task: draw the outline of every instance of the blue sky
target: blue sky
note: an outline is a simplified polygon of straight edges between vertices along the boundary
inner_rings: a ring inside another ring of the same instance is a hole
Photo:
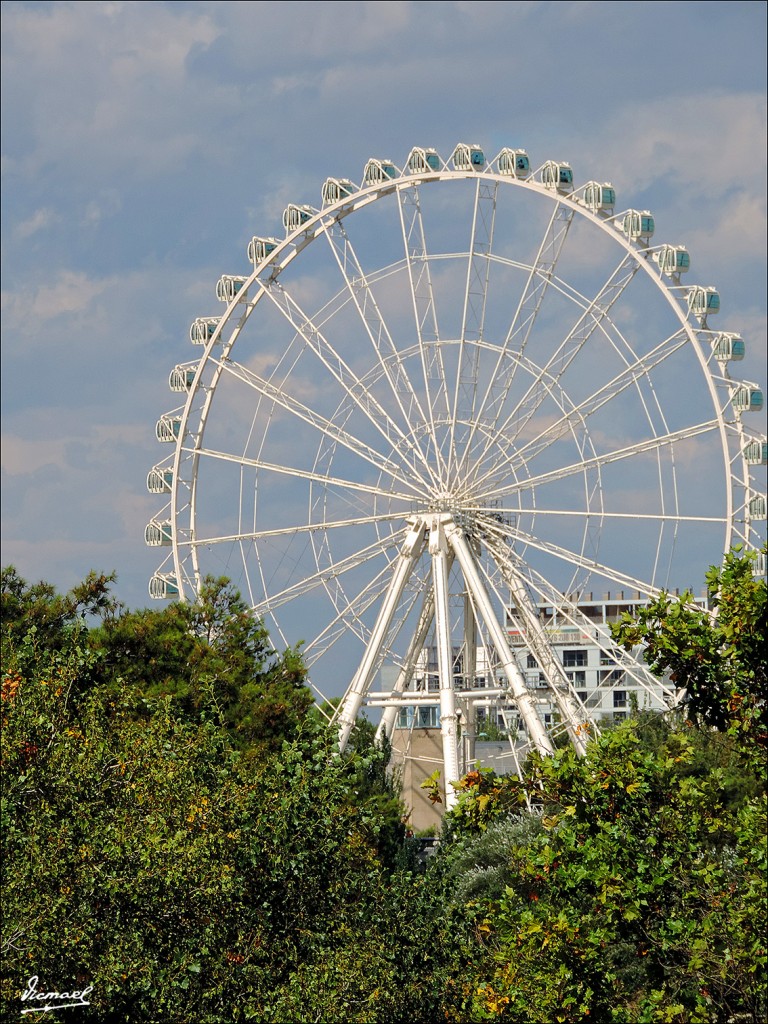
[[[132,608],[148,605],[147,580],[158,564],[157,552],[144,547],[143,530],[158,504],[145,490],[146,471],[159,459],[153,424],[170,407],[168,371],[190,356],[187,328],[194,316],[217,311],[212,289],[221,273],[246,273],[245,246],[253,234],[276,234],[286,202],[316,202],[322,182],[329,174],[359,181],[368,156],[389,156],[401,165],[413,145],[433,146],[447,158],[457,141],[478,141],[494,154],[504,145],[526,147],[535,163],[551,158],[570,161],[578,181],[610,179],[629,205],[654,211],[659,239],[688,245],[697,283],[718,285],[724,307],[717,327],[742,333],[748,347],[740,375],[765,384],[766,5],[762,2],[672,3],[301,3],[8,3],[2,3],[2,560],[31,580],[43,578],[66,590],[92,570],[118,572],[117,596]]]

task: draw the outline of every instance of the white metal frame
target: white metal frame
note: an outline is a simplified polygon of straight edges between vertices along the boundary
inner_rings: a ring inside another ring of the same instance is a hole
[[[170,554],[151,583],[152,596],[193,597],[214,562],[210,552],[241,552],[244,589],[254,608],[287,644],[300,638],[281,632],[281,609],[321,592],[331,614],[306,647],[311,670],[351,633],[360,641],[357,668],[336,713],[342,747],[382,665],[390,659],[401,668],[382,718],[381,731],[391,731],[398,705],[411,700],[418,658],[432,635],[437,653],[444,762],[448,780],[458,774],[454,647],[462,647],[466,694],[472,692],[477,643],[491,651],[497,678],[484,681],[517,705],[529,744],[546,753],[553,742],[504,633],[512,604],[548,681],[550,703],[577,749],[583,750],[591,725],[536,619],[536,600],[561,598],[532,562],[541,557],[569,565],[576,588],[595,575],[651,596],[659,592],[665,549],[681,527],[717,526],[723,552],[737,542],[754,549],[761,541],[749,504],[759,490],[744,450],[760,440],[731,400],[737,388],[725,361],[712,356],[719,336],[689,301],[697,286],[686,286],[653,255],[669,248],[624,234],[625,214],[591,208],[580,193],[545,185],[547,163],[523,179],[500,172],[499,157],[473,170],[444,163],[412,173],[383,160],[375,182],[323,191],[323,209],[307,207],[283,239],[248,251],[266,254],[247,276],[224,276],[216,291],[227,303],[223,316],[206,318],[204,356],[176,367],[174,379],[189,384],[185,405],[163,416],[158,436],[174,443],[173,453],[153,471],[158,479],[174,474],[168,502],[152,521],[171,525]],[[223,534],[209,527],[200,511],[202,468],[213,461],[231,464],[245,480],[301,482],[308,503],[302,516],[293,508],[283,524],[260,522],[265,498],[243,483],[237,525]],[[510,188],[552,203],[551,215],[529,263],[512,258],[499,235],[497,208]],[[469,179],[474,181],[469,237],[458,251],[433,252],[423,206],[432,189],[448,190]],[[681,510],[677,453],[701,436],[718,445],[720,509]],[[659,461],[659,507],[652,512],[615,510],[602,478],[609,466],[651,454]],[[590,225],[619,255],[593,294],[582,295],[559,270],[575,223]],[[386,265],[366,266],[347,226],[368,206],[396,202],[400,256]],[[599,556],[600,532],[622,518],[658,526],[658,542],[643,577]],[[678,423],[654,385],[667,360],[682,352],[707,391],[708,407]],[[672,332],[640,350],[621,322],[637,278],[650,279],[674,326]],[[321,308],[309,308],[290,272],[307,248],[321,240],[341,287]],[[628,393],[641,402],[647,437],[597,447],[589,426],[599,410],[618,408]],[[216,397],[235,383],[253,397],[249,436],[225,449],[209,443],[206,432],[227,413]],[[525,278],[503,336],[487,332],[487,309],[496,275],[509,270]],[[289,340],[267,368],[260,366],[243,333],[257,311],[277,319]],[[610,344],[617,368],[585,394],[571,394],[572,366],[587,355],[597,338]],[[460,328],[441,333],[437,277],[450,260],[464,265]],[[312,465],[293,463],[271,451],[273,424],[287,419],[318,439]],[[306,543],[311,570],[279,585],[275,566],[264,566],[263,551],[297,539]],[[569,303],[571,325],[541,364],[535,341],[552,302]],[[378,298],[393,282],[402,282],[412,325],[407,342],[389,322]],[[310,358],[338,402],[332,410],[303,398],[295,369]],[[537,496],[554,483],[565,486],[583,480],[583,505],[548,508]],[[369,358],[361,372],[359,353],[333,338],[337,323],[352,309]],[[573,547],[547,539],[546,524],[571,516],[580,522],[581,540]],[[370,541],[337,555],[336,539],[365,528]],[[567,441],[570,459],[548,469],[537,459]],[[371,564],[369,579],[347,592],[344,581]],[[341,494],[354,514],[342,516],[332,502]],[[168,529],[153,529],[152,543],[168,544]],[[463,593],[462,626],[452,607]],[[351,476],[341,470],[350,459],[358,468]]]

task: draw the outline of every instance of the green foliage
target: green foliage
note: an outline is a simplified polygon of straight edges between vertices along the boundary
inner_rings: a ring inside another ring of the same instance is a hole
[[[117,602],[110,596],[109,587],[116,577],[114,573],[108,575],[91,572],[83,582],[64,595],[58,595],[51,585],[43,581],[29,586],[13,565],[2,568],[1,581],[1,612],[3,637],[21,637],[33,627],[44,632],[47,644],[55,645],[79,617],[108,615],[117,608]]]
[[[451,901],[454,906],[466,908],[481,901],[494,902],[503,896],[513,866],[510,860],[510,852],[514,849],[526,849],[543,829],[540,815],[526,813],[521,814],[507,814],[491,822],[484,831],[459,844],[450,859],[448,875],[451,885]]]
[[[452,785],[458,792],[458,803],[447,820],[446,837],[455,830],[463,834],[483,833],[493,821],[517,806],[517,795],[512,792],[504,776],[498,776],[491,768],[484,768],[478,766]]]
[[[529,1019],[534,1006],[537,1021],[611,1020],[616,1021],[715,1021],[743,1012],[762,1020],[765,1014],[766,917],[765,793],[727,804],[723,798],[721,770],[695,774],[697,730],[669,730],[663,742],[649,751],[636,724],[630,723],[604,734],[581,760],[570,750],[531,759],[525,778],[510,777],[504,784],[519,803],[525,795],[539,803],[540,826],[526,825],[519,814],[503,825],[501,820],[451,853],[453,864],[468,871],[460,888],[475,904],[481,896],[484,920],[478,927],[488,958],[473,979],[472,1019]],[[479,921],[477,906],[466,909]]]
[[[265,632],[226,580],[208,580],[198,603],[130,613],[109,597],[110,577],[92,577],[61,598],[47,584],[26,585],[12,568],[3,572],[2,801],[3,932],[0,995],[4,1020],[20,1012],[19,994],[34,973],[45,987],[93,987],[83,1020],[425,1024],[503,1019],[511,1021],[712,1022],[766,1018],[766,809],[764,759],[764,588],[735,556],[709,577],[719,612],[715,621],[687,604],[660,600],[638,624],[622,623],[622,642],[645,643],[656,670],[679,672],[696,722],[645,715],[602,734],[579,759],[568,749],[530,759],[521,777],[500,777],[479,767],[458,783],[459,806],[446,817],[438,854],[421,870],[405,835],[399,796],[369,722],[360,721],[343,756],[309,701],[300,652],[275,653]]]
[[[240,744],[262,757],[265,750],[279,750],[284,739],[296,736],[313,700],[305,682],[305,671],[299,652],[291,649],[278,656],[272,648],[266,631],[225,578],[204,580],[198,603],[173,603],[163,608],[109,616],[100,629],[93,631],[91,642],[101,656],[103,681],[119,686],[128,684],[144,697],[172,697],[175,712],[195,721],[202,707],[212,707]]]
[[[36,974],[44,988],[92,987],[90,1007],[76,1011],[84,1020],[297,1021],[433,1022],[439,1012],[447,982],[444,928],[424,876],[398,869],[393,809],[398,805],[385,773],[386,755],[371,745],[368,726],[356,731],[355,748],[343,757],[334,753],[332,738],[307,718],[277,742],[242,750],[220,707],[220,690],[195,685],[193,704],[185,705],[171,685],[166,696],[143,696],[139,670],[128,682],[116,672],[130,667],[129,653],[118,658],[104,637],[108,630],[75,624],[57,632],[57,645],[42,643],[38,626],[6,638],[2,700],[2,848],[3,950],[0,987],[3,1020],[17,1016],[26,979]],[[200,649],[203,662],[248,677],[258,646],[240,663],[228,632],[232,603],[217,604],[221,629],[198,617],[191,643],[173,615],[164,616],[168,643],[180,643],[185,656]],[[130,641],[129,624],[146,620],[116,616],[112,637]],[[287,686],[304,680],[301,664],[284,659]],[[156,631],[148,626],[143,649],[164,652]],[[233,637],[253,636],[248,620],[232,623]],[[178,682],[198,679],[190,666]],[[166,668],[179,652],[164,651]]]
[[[416,969],[417,950],[433,926],[418,914],[424,880],[408,875],[391,876],[377,855],[378,840],[388,825],[374,801],[357,802],[356,794],[368,785],[376,754],[341,760],[321,735],[282,748],[279,757],[258,762],[235,751],[213,716],[197,724],[174,717],[172,700],[147,701],[148,717],[140,719],[107,688],[94,687],[73,708],[66,699],[78,654],[87,660],[89,650],[79,642],[67,672],[50,662],[37,675],[24,677],[3,703],[3,843],[5,950],[1,991],[6,1012],[18,1011],[19,990],[33,973],[50,985],[93,985],[91,1019],[150,1020],[418,1020],[423,1007],[435,1004],[429,973],[403,991],[398,983],[405,963]]]
[[[614,628],[614,638],[627,649],[642,645],[644,658],[654,672],[661,675],[667,672],[678,687],[686,692],[688,712],[694,720],[720,730],[731,730],[757,756],[768,748],[768,692],[765,650],[766,628],[766,581],[753,577],[753,559],[734,550],[727,555],[722,567],[711,567],[706,576],[714,617],[698,607],[689,592],[679,599],[663,593],[633,619],[628,614]]]
[[[477,730],[477,738],[488,741],[507,741],[509,737],[508,731],[500,727],[493,717],[489,716],[477,722],[476,726]]]

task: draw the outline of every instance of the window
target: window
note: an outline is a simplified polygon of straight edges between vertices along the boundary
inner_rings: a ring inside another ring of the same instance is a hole
[[[624,671],[621,669],[612,669],[614,670],[598,672],[599,682],[602,685],[612,684],[621,682],[624,678]]]
[[[568,678],[572,685],[577,686],[586,686],[586,671],[567,672]]]
[[[613,704],[614,708],[627,708],[627,691],[615,691],[613,696],[614,698]]]
[[[613,722],[617,722],[625,720],[627,716],[626,712],[616,711],[613,714]]]
[[[577,691],[577,696],[580,701],[585,704],[588,698],[588,691]]]
[[[439,727],[439,707],[435,706],[421,706],[417,708],[417,717],[416,726],[419,728],[435,728]]]
[[[529,653],[527,657],[527,668],[532,669],[538,668],[538,663],[536,659],[533,655]]]
[[[605,666],[618,664],[621,655],[620,651],[615,650],[608,652],[609,651],[600,650],[600,665]]]
[[[587,667],[587,651],[582,649],[576,650],[563,650],[563,663],[565,667]]]
[[[439,728],[440,724],[439,716],[440,712],[439,706],[420,706],[415,708],[411,706],[404,707],[399,710],[397,722],[397,727],[401,729],[420,728]]]

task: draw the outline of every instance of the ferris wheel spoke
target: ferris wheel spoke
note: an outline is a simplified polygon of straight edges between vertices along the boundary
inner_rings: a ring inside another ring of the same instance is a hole
[[[451,421],[451,442],[449,452],[448,477],[453,486],[452,459],[458,459],[456,477],[460,474],[468,453],[476,409],[480,355],[479,343],[483,340],[496,212],[498,183],[476,180],[471,233],[468,255],[456,380]]]
[[[571,510],[542,508],[537,506],[536,508],[522,509],[521,511],[543,517],[565,517],[583,519],[592,519],[599,521],[618,520],[622,519],[634,521],[652,521],[662,523],[678,524],[691,523],[703,523],[724,524],[727,520],[727,516],[702,516],[665,512],[611,512],[601,509],[593,511],[585,510]]]
[[[587,344],[592,336],[610,317],[611,310],[624,293],[639,269],[639,265],[633,254],[628,254],[622,260],[604,284],[582,311],[574,324],[530,384],[521,398],[508,415],[506,422],[514,421],[517,434],[521,434],[542,403],[549,389],[542,386],[544,379],[550,383],[558,383],[574,360]],[[499,416],[509,391],[509,386],[500,381],[496,386],[501,400],[497,405],[492,420],[495,429],[499,426]],[[518,365],[515,361],[507,372],[510,384]],[[478,461],[482,460],[483,452],[478,456]]]
[[[393,694],[401,694],[410,688],[418,662],[427,643],[427,638],[434,622],[435,611],[434,592],[431,587],[424,587],[420,596],[420,608],[416,625],[404,656],[402,665],[392,690]],[[397,705],[384,708],[376,734],[377,742],[384,736],[390,741],[398,712]]]
[[[648,453],[654,453],[691,438],[716,431],[718,427],[718,421],[714,419],[661,435],[655,436],[628,446],[602,453],[596,456],[561,466],[554,470],[517,480],[512,484],[505,485],[497,482],[499,478],[498,471],[495,479],[489,476],[486,494],[490,497],[504,498],[512,494],[534,489],[542,485],[560,481],[576,475],[620,461]],[[508,465],[505,461],[502,468]]]
[[[332,647],[349,634],[351,627],[363,642],[368,629],[364,625],[364,615],[381,597],[387,588],[391,575],[391,567],[388,563],[370,579],[353,597],[349,598],[345,595],[338,603],[336,613],[319,633],[304,645],[303,652],[308,668],[325,656]]]
[[[623,572],[613,567],[605,565],[593,559],[589,559],[580,554],[553,542],[545,541],[514,526],[506,528],[495,526],[491,528],[500,536],[507,535],[511,540],[519,542],[556,558],[563,562],[592,574],[597,574],[620,585],[652,597],[659,596],[659,589],[648,583]]]
[[[338,716],[340,745],[343,749],[354,726],[365,695],[369,688],[372,676],[383,650],[384,644],[406,584],[426,544],[426,527],[423,520],[419,519],[410,524],[394,563],[385,593],[358,667],[342,702]]]
[[[272,383],[240,364],[227,360],[228,372],[253,388],[257,393],[307,424],[332,441],[337,443],[372,465],[385,476],[397,481],[404,487],[410,488],[413,496],[420,494],[416,481],[404,477],[400,471],[403,467],[401,462],[396,463],[322,415],[302,403],[282,387]]]
[[[325,234],[344,281],[374,351],[378,357],[380,370],[385,377],[404,423],[426,422],[426,417],[402,359],[374,296],[369,279],[364,272],[344,226],[340,220],[330,224]],[[419,444],[414,440],[411,431],[408,443],[434,484],[437,479],[433,468]]]
[[[233,463],[241,467],[248,467],[291,477],[301,481],[318,483],[328,487],[337,488],[341,491],[354,491],[388,499],[396,498],[406,502],[413,502],[413,494],[381,488],[373,484],[331,476],[325,473],[317,473],[302,468],[273,463],[260,459],[206,449],[200,449],[199,453],[201,457]]]
[[[255,541],[286,537],[297,537],[303,534],[313,534],[321,531],[337,529],[349,529],[354,527],[375,525],[393,521],[402,522],[402,513],[394,513],[386,515],[373,515],[343,520],[325,520],[321,522],[294,526],[239,532],[235,534],[218,536],[196,536],[192,539],[178,541],[180,547],[203,546],[218,544],[229,544],[242,541]]]
[[[312,592],[319,586],[336,579],[365,563],[374,556],[382,553],[397,545],[399,539],[395,536],[376,540],[355,552],[327,565],[294,584],[272,594],[254,606],[254,613],[258,616],[274,611],[288,602]]]
[[[450,417],[450,404],[447,379],[441,346],[436,307],[428,257],[418,189],[414,184],[398,191],[400,221],[412,304],[428,409],[428,421],[438,477],[444,487],[447,479],[446,460],[437,436],[436,419]]]
[[[585,420],[607,404],[615,399],[628,388],[634,385],[687,344],[687,337],[684,331],[679,331],[663,341],[646,355],[639,356],[619,373],[549,425],[535,437],[517,449],[514,460],[528,460],[568,432],[575,416]],[[508,421],[504,426],[505,430],[509,428]]]
[[[280,281],[275,280],[267,290],[269,298],[341,388],[343,392],[353,404],[370,422],[393,450],[399,441],[407,441],[406,436],[362,381],[357,376],[325,337],[320,329],[302,309]],[[426,480],[409,465],[421,486],[428,486]]]
[[[528,589],[527,581],[510,560],[503,557],[503,552],[497,552],[496,562],[508,587],[512,602],[509,614],[520,621],[520,625],[525,631],[529,645],[547,682],[549,692],[561,715],[570,739],[577,753],[583,756],[586,752],[588,734],[595,724],[589,721],[575,694],[561,661],[552,648],[538,617],[537,611]]]
[[[524,356],[526,347],[548,289],[555,277],[556,268],[574,216],[574,210],[557,203],[548,223],[534,261],[530,268],[525,286],[497,359],[495,368],[480,407],[478,418],[496,424],[515,375],[517,360],[511,360],[508,372],[501,372],[511,352],[515,352],[519,359]]]

